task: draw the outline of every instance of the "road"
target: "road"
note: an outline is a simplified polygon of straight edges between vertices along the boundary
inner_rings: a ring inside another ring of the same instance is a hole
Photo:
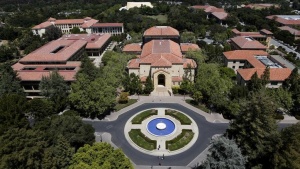
[[[272,38],[270,41],[270,44],[273,45],[277,47],[282,46],[288,53],[291,52],[296,53],[298,59],[299,58],[300,60],[300,54],[294,50],[285,45],[281,43],[277,40]]]
[[[169,108],[176,109],[185,113],[195,120],[198,126],[199,136],[195,144],[191,148],[184,152],[176,155],[166,157],[164,160],[160,160],[161,166],[186,166],[198,156],[202,151],[206,149],[213,135],[218,134],[222,134],[225,132],[229,125],[228,123],[211,123],[207,121],[204,117],[197,113],[179,104],[173,103],[147,103],[132,109],[125,113],[121,115],[114,121],[83,121],[86,123],[90,124],[95,128],[95,132],[101,132],[99,133],[107,132],[112,135],[112,141],[117,147],[121,148],[128,157],[137,165],[157,166],[159,162],[158,157],[145,154],[137,150],[130,145],[126,139],[124,133],[124,127],[127,120],[135,114],[145,109],[154,108]],[[283,128],[292,124],[279,124],[279,128]]]

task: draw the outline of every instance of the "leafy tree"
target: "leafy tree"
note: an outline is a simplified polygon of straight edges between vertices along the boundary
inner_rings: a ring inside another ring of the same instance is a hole
[[[300,80],[297,67],[296,69],[295,67],[289,77],[283,84],[283,88],[286,89],[291,92],[293,101],[293,106],[292,111],[294,115],[300,115],[299,111],[300,109]]]
[[[6,63],[0,67],[1,74],[0,79],[0,96],[2,96],[6,94],[13,94],[11,93],[20,94],[24,94],[20,84],[20,79],[18,78],[16,73],[8,63]]]
[[[225,168],[245,169],[246,159],[242,154],[241,150],[235,142],[223,136],[221,136],[214,138],[211,142],[211,147],[209,148],[209,152],[211,152],[207,155],[207,159],[202,163],[200,167],[198,167],[199,169],[203,168],[204,169],[210,168],[214,169]]]
[[[55,40],[61,37],[62,35],[62,34],[61,30],[57,27],[51,26],[50,28],[46,29],[44,36],[48,42],[49,41]]]
[[[262,75],[261,76],[261,82],[263,86],[267,85],[270,79],[270,68],[268,67],[266,67]]]
[[[84,73],[82,74],[88,75],[86,76],[90,79],[88,80],[93,80],[97,78],[98,77],[99,77],[100,70],[95,66],[91,60],[91,59],[86,56],[82,59],[81,66],[81,70],[80,68],[79,73]]]
[[[39,131],[29,130],[22,128],[20,129],[11,129],[7,131],[7,132],[0,136],[0,168],[13,169],[18,168],[22,169],[29,168],[41,168],[41,163],[43,156],[43,151],[48,145],[47,141],[45,141],[43,137],[43,133]]]
[[[5,132],[11,128],[20,128],[27,127],[29,124],[25,116],[24,112],[26,104],[26,99],[24,96],[20,95],[12,94],[7,95],[1,96],[0,101],[0,135]]]
[[[149,94],[154,90],[154,88],[152,80],[150,75],[148,76],[147,76],[144,89],[144,91],[143,89],[144,93]]]
[[[4,62],[14,59],[17,54],[19,54],[17,48],[11,44],[7,45],[1,45],[0,48],[0,62]]]
[[[130,94],[141,93],[142,89],[141,81],[138,75],[136,75],[133,73],[132,72],[129,76],[129,85],[126,87],[129,87],[125,90],[128,91],[129,91]]]
[[[69,87],[65,81],[64,82],[64,77],[60,75],[57,71],[53,71],[49,76],[43,76],[41,81],[39,85],[39,89],[41,90],[41,94],[49,99],[54,102],[55,107],[55,111],[58,112],[63,109],[67,101],[67,99]]]
[[[79,28],[80,27],[75,27],[70,30],[71,34],[80,34],[81,32]]]
[[[192,32],[185,32],[187,31],[183,32],[182,31],[180,41],[183,43],[196,43],[196,38],[194,33]]]
[[[186,53],[186,57],[192,59],[196,61],[194,62],[196,62],[198,66],[202,63],[204,63],[207,58],[207,56],[200,50],[190,50]]]
[[[248,90],[251,91],[257,91],[263,88],[262,80],[259,78],[257,72],[255,72],[252,76],[250,80],[247,84]]]
[[[249,161],[247,164],[247,167],[268,167],[271,157],[278,144],[279,140],[279,135],[277,131],[277,126],[273,117],[272,117],[276,109],[273,99],[266,95],[265,91],[262,90],[252,94],[249,99],[248,97],[248,102],[243,106],[240,113],[235,120],[230,123],[229,129],[227,129],[226,133],[230,139],[234,139],[239,147],[241,148],[243,155],[248,157]]]
[[[85,144],[91,144],[94,142],[95,138],[94,133],[94,129],[91,125],[87,124],[84,124],[80,118],[81,117],[75,116],[60,116],[56,115],[49,118],[44,119],[44,120],[39,122],[34,125],[34,129],[40,131],[45,132],[45,136],[53,141],[58,140],[62,135],[66,141],[73,147],[74,147],[76,151],[78,148],[83,146]]]
[[[110,85],[106,79],[98,78],[92,81],[91,81],[87,75],[81,73],[77,75],[77,79],[76,82],[71,85],[72,91],[69,96],[69,100],[72,106],[82,114],[80,115],[95,117],[93,116],[101,115],[105,113],[111,109],[115,103],[116,99],[116,97],[115,93],[116,89]]]
[[[300,142],[300,122],[289,127],[285,128],[281,131],[281,135],[282,143],[280,149],[276,152],[274,160],[274,168],[296,169],[300,169],[300,148],[299,150]]]
[[[116,169],[133,169],[133,167],[130,161],[124,154],[120,149],[115,150],[112,146],[107,143],[94,143],[92,146],[88,145],[84,145],[86,146],[80,148],[73,156],[71,164],[69,168],[71,169],[82,168],[101,168],[105,169],[109,168]]]
[[[223,76],[227,77],[231,79],[235,79],[236,77],[236,75],[233,69],[226,67],[220,67],[220,70],[219,68],[221,76]]]
[[[283,108],[288,111],[292,109],[293,105],[292,93],[287,90],[286,90],[281,87],[277,89],[268,89],[267,92],[269,96],[270,94],[270,97],[274,98],[278,106],[281,106],[279,107]]]
[[[31,116],[34,117],[35,121],[38,121],[47,117],[48,117],[55,113],[54,112],[53,107],[54,107],[53,102],[47,99],[33,99],[29,101],[28,100],[26,107],[26,113]]]

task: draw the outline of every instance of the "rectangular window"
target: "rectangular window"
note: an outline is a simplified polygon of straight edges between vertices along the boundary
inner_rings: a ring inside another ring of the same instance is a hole
[[[278,82],[271,82],[271,85],[278,85]]]

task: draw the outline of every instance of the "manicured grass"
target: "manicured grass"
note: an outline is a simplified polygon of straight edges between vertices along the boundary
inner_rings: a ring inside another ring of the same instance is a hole
[[[153,19],[157,19],[159,22],[163,23],[167,23],[168,18],[167,15],[161,15],[149,16],[150,15],[146,16]]]
[[[131,124],[141,124],[143,120],[144,120],[149,117],[155,115],[157,115],[157,110],[149,110],[145,111],[137,115],[133,118],[131,122],[133,123]]]
[[[187,99],[186,102],[191,105],[207,113],[211,112],[210,111],[204,104],[198,103],[200,104],[195,103],[195,101],[190,99]]]
[[[167,110],[165,113],[165,115],[168,115],[173,117],[178,120],[179,120],[182,125],[190,125],[192,122],[187,116],[182,113],[179,112],[174,110]]]
[[[182,132],[182,133],[172,140],[166,141],[166,148],[170,150],[171,151],[177,150],[183,147],[189,143],[193,138],[194,134],[192,131],[192,130],[183,129]]]
[[[152,140],[148,138],[142,133],[140,129],[132,129],[129,133],[129,135],[132,141],[139,146],[147,150],[152,150],[156,149],[156,144],[158,143],[154,140]]]
[[[117,103],[114,108],[115,111],[118,111],[126,107],[131,105],[132,104],[136,103],[137,101],[137,99],[129,99],[127,103],[125,104],[123,104]]]

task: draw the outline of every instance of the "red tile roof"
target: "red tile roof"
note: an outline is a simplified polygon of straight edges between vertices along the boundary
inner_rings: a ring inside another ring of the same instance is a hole
[[[260,31],[267,35],[272,35],[274,34],[270,31],[266,29],[264,29],[260,30]]]
[[[176,76],[172,76],[172,82],[181,82],[183,80],[182,77]]]
[[[268,16],[265,18],[272,19],[276,19],[274,20],[284,25],[300,25],[300,20],[299,15],[270,15],[272,16]],[[296,19],[294,19],[290,17],[299,17]]]
[[[292,34],[298,36],[300,35],[300,31],[296,29],[292,28],[288,26],[283,26],[281,27],[277,27],[281,30],[286,30],[290,32]]]
[[[228,13],[222,11],[220,12],[212,12],[212,15],[220,20],[225,20],[227,18],[228,14]]]
[[[180,43],[181,50],[182,52],[186,52],[190,50],[200,50],[199,46],[197,44],[187,43]]]
[[[133,44],[128,44],[124,46],[122,51],[125,52],[141,52],[142,51],[141,44],[142,43],[131,43]]]
[[[151,66],[162,67],[171,66],[174,64],[183,64],[184,68],[185,66],[186,68],[189,63],[193,69],[197,66],[195,62],[192,60],[183,58],[180,48],[180,46],[176,43],[170,40],[152,40],[144,45],[143,48],[141,55],[139,58],[135,59],[129,61],[128,66],[130,68],[139,68],[140,63],[141,64],[151,64]]]
[[[123,27],[123,23],[96,23],[91,26],[93,27]]]
[[[222,8],[218,8],[214,6],[206,5],[202,6],[204,5],[194,5],[196,6],[191,6],[192,8],[197,9],[203,9],[204,11],[208,13],[219,12],[224,12],[226,11]]]
[[[86,41],[88,42],[85,48],[88,49],[98,49],[102,48],[102,47],[111,37],[111,35],[109,34],[70,34],[62,36],[59,40],[81,40]]]
[[[83,19],[58,19],[58,20],[54,18],[50,18],[46,21],[40,24],[33,27],[32,29],[42,29],[48,27],[52,25],[56,25],[73,24],[79,24],[82,28],[86,28],[90,27],[94,24],[98,22],[98,20],[93,19],[89,17],[87,17]]]
[[[253,67],[258,68],[265,68],[265,65],[261,63],[261,62],[254,57],[255,56],[268,56],[268,53],[264,51],[260,50],[235,50],[233,51],[223,52],[223,55],[229,60],[247,60]]]
[[[55,68],[53,69],[60,68],[76,68],[72,70],[58,70],[58,73],[62,76],[64,77],[65,81],[74,81],[76,73],[78,72],[80,68],[81,62],[77,61],[68,61],[70,62],[66,62],[66,64],[56,64],[36,65],[25,65],[18,62],[11,67],[16,71],[18,76],[21,80],[22,81],[41,81],[42,77],[45,76],[49,76],[49,75],[51,71],[46,69],[47,68]],[[24,70],[24,68],[36,68],[33,70]]]
[[[152,27],[148,29],[144,32],[144,36],[179,36],[179,34],[178,30],[175,29],[169,26],[156,26]]]
[[[249,37],[238,36],[234,38],[231,38],[231,42],[235,44],[241,49],[257,49],[266,50],[267,48],[267,47],[263,45],[259,42]]]
[[[270,68],[270,81],[283,81],[289,77],[291,73],[291,70],[288,68]],[[251,68],[249,69],[239,69],[238,68],[237,73],[241,75],[242,78],[246,81],[250,80],[254,73],[257,72],[259,78],[262,75],[265,69],[266,68]]]
[[[56,40],[50,42],[34,51],[27,55],[21,59],[20,60],[21,64],[23,62],[59,62],[66,61],[75,54],[79,50],[85,47],[87,43],[86,41],[80,40]],[[53,51],[61,47],[62,47],[62,49],[56,53],[53,53]]]
[[[260,34],[260,32],[240,32],[240,31],[236,29],[232,29],[232,31],[235,35],[236,36],[248,36],[253,37],[254,36],[255,37],[260,36],[265,37],[265,36]]]

